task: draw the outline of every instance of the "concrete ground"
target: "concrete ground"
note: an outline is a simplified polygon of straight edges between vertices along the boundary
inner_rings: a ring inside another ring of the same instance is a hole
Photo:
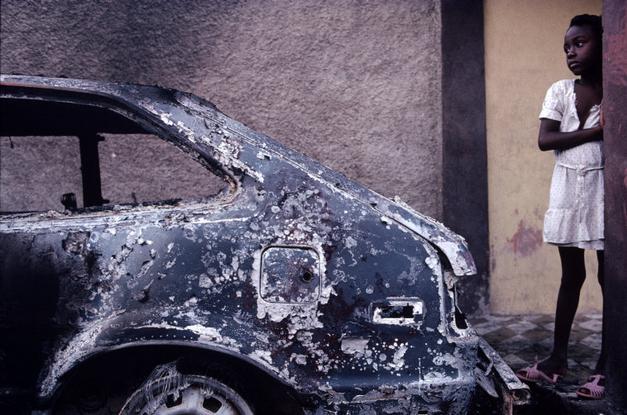
[[[616,413],[603,401],[593,401],[580,398],[575,393],[577,389],[592,373],[601,349],[601,333],[602,315],[593,313],[576,315],[569,343],[569,373],[554,386],[546,384],[531,385],[532,403],[528,408],[522,408],[516,413],[525,414],[601,414],[608,415]],[[470,318],[474,328],[478,331],[515,371],[548,356],[552,348],[554,323],[552,315],[527,315],[507,316],[486,315]]]

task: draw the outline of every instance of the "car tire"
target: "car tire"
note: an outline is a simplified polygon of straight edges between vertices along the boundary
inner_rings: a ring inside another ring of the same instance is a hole
[[[120,411],[119,415],[173,415],[178,414],[201,415],[254,415],[249,405],[237,392],[217,379],[201,375],[189,374],[170,374],[165,376],[151,377],[140,387],[133,392]]]

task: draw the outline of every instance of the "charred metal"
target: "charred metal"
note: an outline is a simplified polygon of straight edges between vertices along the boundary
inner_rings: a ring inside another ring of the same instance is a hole
[[[496,353],[470,328],[456,305],[455,280],[477,273],[465,241],[436,221],[418,213],[400,201],[392,201],[236,122],[200,98],[163,88],[76,80],[2,75],[2,136],[71,135],[96,140],[99,134],[149,132],[171,142],[226,180],[226,189],[211,200],[195,202],[170,201],[152,205],[110,205],[100,196],[98,179],[89,181],[90,206],[60,211],[13,213],[0,216],[2,287],[0,294],[0,388],[8,398],[32,408],[52,411],[97,360],[107,358],[108,365],[122,364],[114,356],[140,349],[152,368],[122,399],[125,408],[156,408],[168,399],[181,403],[214,387],[224,399],[215,405],[231,405],[240,413],[256,412],[291,413],[296,406],[303,414],[350,413],[360,414],[467,413],[478,392],[522,404],[527,392]],[[266,408],[246,389],[247,370],[290,395],[296,403],[288,409]],[[216,366],[183,371],[173,362],[211,360]],[[243,371],[224,376],[217,362],[226,362]],[[156,402],[143,402],[140,391],[150,390]],[[45,123],[28,122],[37,114]]]

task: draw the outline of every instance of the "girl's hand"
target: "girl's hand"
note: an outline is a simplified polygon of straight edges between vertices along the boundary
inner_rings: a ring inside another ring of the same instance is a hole
[[[600,127],[603,128],[604,128],[605,124],[605,120],[604,113],[602,108],[601,106],[600,113]]]

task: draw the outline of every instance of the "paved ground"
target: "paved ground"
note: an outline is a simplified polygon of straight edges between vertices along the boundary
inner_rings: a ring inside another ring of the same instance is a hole
[[[477,330],[501,355],[514,370],[524,367],[548,356],[552,348],[554,323],[552,315],[525,315],[521,316],[485,316],[470,320]],[[600,351],[601,343],[601,314],[578,314],[574,322],[569,344],[569,374],[563,379],[565,384],[572,383],[578,384],[586,379],[594,368]]]
[[[532,394],[535,398],[536,404],[530,413],[572,414],[603,413],[600,409],[604,407],[602,402],[589,401],[578,398],[575,392],[578,386],[583,384],[594,368],[601,348],[601,329],[602,319],[601,314],[578,314],[574,322],[569,344],[569,372],[555,387],[544,384],[532,387]],[[553,315],[535,315],[501,316],[489,315],[469,319],[473,325],[515,371],[547,356],[553,347]],[[545,408],[548,412],[538,412],[538,408]],[[544,405],[546,401],[551,401],[549,405]]]

